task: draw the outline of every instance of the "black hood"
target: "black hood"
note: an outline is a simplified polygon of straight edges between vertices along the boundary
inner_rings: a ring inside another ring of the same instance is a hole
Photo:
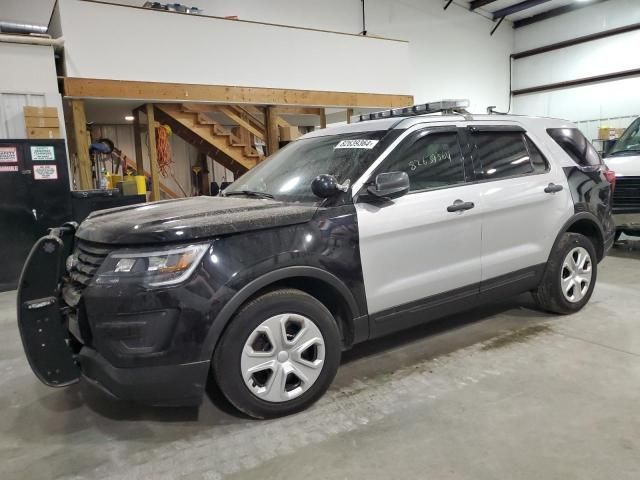
[[[310,205],[289,204],[266,199],[257,199],[241,197],[212,197],[203,196],[197,197],[156,202],[110,209],[94,212],[81,224],[76,234],[78,238],[94,242],[114,244],[141,244],[160,243],[209,238],[214,236],[307,222],[313,217],[318,207]]]

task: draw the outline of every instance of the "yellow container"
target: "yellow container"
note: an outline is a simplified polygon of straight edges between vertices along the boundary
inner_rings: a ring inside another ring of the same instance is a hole
[[[114,175],[108,174],[108,188],[113,189],[117,188],[117,184],[124,178],[120,175]]]
[[[143,175],[137,175],[134,177],[135,179],[137,189],[137,193],[140,195],[146,194],[146,177]]]

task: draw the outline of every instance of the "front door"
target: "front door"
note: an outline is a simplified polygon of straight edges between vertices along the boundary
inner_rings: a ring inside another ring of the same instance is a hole
[[[467,183],[469,173],[466,167],[456,127],[421,129],[408,135],[396,149],[385,159],[374,173],[405,171],[410,179],[410,192],[404,196],[382,204],[369,201],[361,196],[356,204],[359,228],[361,257],[368,308],[371,319],[371,337],[377,336],[428,320],[430,306],[446,303],[449,294],[461,301],[467,297],[476,295],[481,276],[480,246],[481,242],[480,191],[478,186]],[[463,209],[457,208],[462,202],[467,206]]]

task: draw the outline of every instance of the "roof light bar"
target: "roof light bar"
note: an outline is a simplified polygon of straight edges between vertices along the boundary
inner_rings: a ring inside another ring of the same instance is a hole
[[[377,112],[361,114],[354,117],[356,121],[363,121],[405,116],[410,116],[434,113],[465,113],[470,104],[469,100],[465,99],[450,99],[443,100],[401,108],[396,108]]]

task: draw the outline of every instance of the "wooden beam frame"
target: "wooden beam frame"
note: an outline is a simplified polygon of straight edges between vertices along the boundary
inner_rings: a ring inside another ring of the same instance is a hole
[[[140,118],[140,109],[135,109],[132,113],[134,120],[133,126],[134,144],[135,151],[136,167],[138,172],[144,172],[144,166],[142,148],[142,141],[141,134],[142,134]]]
[[[320,128],[323,129],[327,127],[326,111],[323,107],[321,110],[320,108]]]
[[[279,148],[279,131],[278,127],[277,114],[275,108],[271,106],[267,106],[265,109],[265,116],[266,144],[268,152],[267,151],[268,155],[273,155]]]
[[[362,93],[250,87],[169,83],[112,80],[63,77],[63,91],[66,98],[131,99],[152,102],[203,102],[233,104],[276,105],[331,107],[390,108],[409,106],[413,104],[413,96],[408,95]]]
[[[155,201],[160,200],[159,169],[157,158],[157,151],[155,129],[155,117],[153,104],[147,104],[146,107],[148,140],[148,153],[150,164],[151,188],[151,201]]]
[[[72,99],[70,103],[73,128],[74,147],[77,160],[78,176],[79,186],[81,190],[87,190],[95,188],[93,182],[91,163],[89,156],[89,135],[86,126],[86,117],[84,105],[84,101],[80,99]]]

